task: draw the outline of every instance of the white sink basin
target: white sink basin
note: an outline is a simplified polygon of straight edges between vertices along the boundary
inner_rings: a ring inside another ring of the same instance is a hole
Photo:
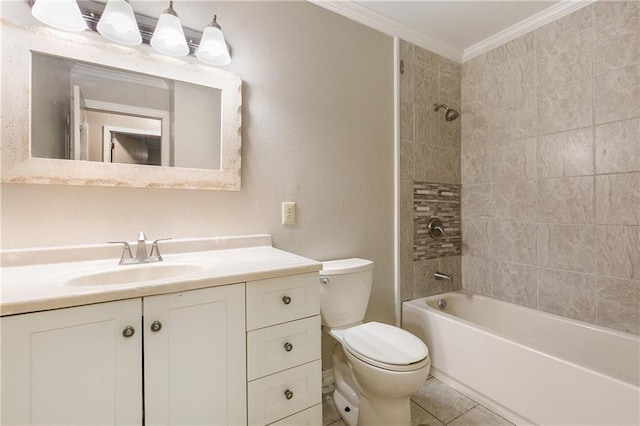
[[[181,276],[186,276],[201,272],[207,269],[205,266],[197,264],[172,264],[154,263],[152,264],[130,265],[120,265],[107,271],[93,273],[74,278],[66,282],[66,285],[75,286],[90,286],[113,285],[177,278]]]

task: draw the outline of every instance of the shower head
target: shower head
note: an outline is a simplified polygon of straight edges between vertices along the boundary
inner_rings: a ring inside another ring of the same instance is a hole
[[[452,121],[458,118],[459,114],[457,110],[450,108],[443,104],[434,104],[434,111],[438,111],[443,108],[445,109],[446,113],[445,112],[445,117],[446,121]]]

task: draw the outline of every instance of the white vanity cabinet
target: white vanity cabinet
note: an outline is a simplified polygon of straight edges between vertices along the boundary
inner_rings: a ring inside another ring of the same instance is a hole
[[[2,388],[2,407],[1,421],[2,425],[46,424],[73,425],[142,424],[142,332],[141,327],[142,299],[138,299],[111,302],[0,318],[0,329],[2,336],[1,384]]]
[[[245,284],[236,284],[161,295],[0,318],[2,337],[2,424],[10,425],[27,424],[126,425],[143,424],[143,379],[144,383],[144,425],[224,424],[246,424]]]
[[[319,275],[315,272],[269,279],[247,282],[247,335],[248,421],[249,425],[277,424],[282,425],[322,425],[321,394],[321,366],[319,300]]]

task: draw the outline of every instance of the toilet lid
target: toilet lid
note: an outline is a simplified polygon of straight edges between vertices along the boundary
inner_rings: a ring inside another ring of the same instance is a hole
[[[347,329],[344,333],[343,342],[351,351],[365,358],[381,363],[391,365],[407,365],[423,361],[428,355],[428,348],[418,337],[400,328],[386,324],[375,322],[369,322]]]

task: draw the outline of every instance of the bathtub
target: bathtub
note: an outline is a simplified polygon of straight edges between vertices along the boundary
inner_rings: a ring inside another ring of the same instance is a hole
[[[402,309],[402,327],[424,340],[428,346],[432,361],[431,374],[437,378],[516,424],[567,425],[607,425],[640,424],[640,341],[639,336],[547,313],[463,291],[458,291],[404,302]],[[443,311],[438,305],[441,298],[447,302]]]

